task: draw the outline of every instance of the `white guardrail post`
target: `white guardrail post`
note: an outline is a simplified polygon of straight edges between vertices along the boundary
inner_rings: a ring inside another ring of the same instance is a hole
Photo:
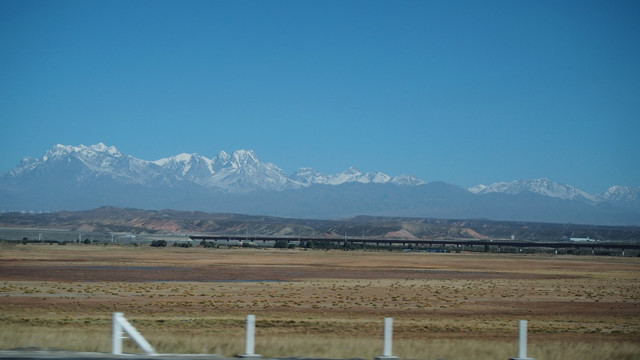
[[[123,315],[120,313],[113,313],[112,320],[112,349],[111,353],[115,355],[122,355],[122,339],[124,334],[119,322],[119,317]]]
[[[152,347],[146,340],[124,317],[123,313],[115,312],[117,313],[113,313],[112,334],[112,354],[117,355],[122,355],[122,341],[124,333],[128,334],[131,339],[146,353],[150,355],[156,355],[155,351]]]
[[[376,360],[389,360],[398,359],[398,357],[392,355],[393,319],[391,318],[384,318],[384,336],[383,351],[383,355],[375,357]]]
[[[527,320],[519,320],[519,341],[518,358],[510,358],[510,360],[535,360],[527,357],[527,327],[528,323]]]
[[[255,315],[247,315],[246,322],[246,334],[245,353],[238,355],[241,358],[260,358],[263,356],[259,354],[255,354]]]

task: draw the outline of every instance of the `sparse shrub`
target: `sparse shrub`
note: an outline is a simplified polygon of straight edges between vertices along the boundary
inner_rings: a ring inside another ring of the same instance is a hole
[[[188,248],[192,247],[192,243],[190,242],[182,242],[180,243],[174,242],[173,246],[176,247]]]
[[[288,247],[288,241],[284,240],[279,240],[275,242],[274,247],[275,248],[279,248],[283,249]]]
[[[167,245],[167,241],[165,240],[153,240],[151,244],[152,247],[166,247]]]

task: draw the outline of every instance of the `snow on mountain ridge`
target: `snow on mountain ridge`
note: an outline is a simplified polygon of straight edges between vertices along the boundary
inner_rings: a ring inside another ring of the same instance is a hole
[[[105,153],[110,156],[119,157],[123,155],[113,146],[109,147],[102,143],[88,146],[82,145],[76,146],[72,146],[57,144],[45,153],[42,160],[46,161],[50,158],[54,158],[64,156],[73,153],[77,154],[78,156],[90,158],[94,157],[102,153]]]
[[[197,154],[192,154],[182,153],[177,155],[153,161],[152,162],[159,166],[165,166],[170,163],[188,163],[193,158],[191,157]]]
[[[304,186],[310,186],[315,184],[328,185],[338,185],[349,182],[368,183],[374,183],[383,184],[392,183],[398,185],[416,185],[425,184],[425,182],[410,175],[401,175],[393,178],[390,176],[379,171],[364,173],[355,167],[351,166],[343,172],[332,175],[326,175],[309,168],[300,168],[289,177]]]
[[[253,150],[237,150],[232,153],[233,162],[239,166],[243,166],[249,164],[259,164],[260,162],[255,154]]]
[[[358,169],[352,166],[346,170],[332,177],[329,177],[329,183],[333,185],[338,185],[347,182],[372,183],[388,183],[392,178],[388,175],[378,171],[365,173],[362,172]]]
[[[634,186],[636,187],[629,186],[625,186],[615,185],[606,190],[604,193],[597,195],[599,201],[640,201],[640,186]]]
[[[261,162],[253,150],[236,150],[231,153],[221,151],[211,159],[197,154],[182,153],[174,156],[153,161],[142,160],[120,152],[116,147],[100,143],[89,146],[81,145],[75,146],[57,144],[50,149],[39,159],[25,158],[4,176],[17,177],[41,169],[51,168],[61,161],[66,161],[66,167],[73,163],[81,167],[74,176],[73,168],[65,169],[80,182],[92,181],[101,176],[127,183],[147,184],[151,181],[159,181],[169,184],[175,184],[181,181],[187,181],[206,187],[232,192],[242,192],[260,189],[269,190],[282,190],[292,188],[306,187],[317,184],[330,185],[338,185],[350,182],[405,185],[419,185],[426,184],[423,180],[409,175],[390,176],[379,171],[363,172],[352,166],[342,172],[331,175],[323,174],[310,168],[300,168],[288,177],[276,164]],[[475,194],[499,193],[516,194],[526,191],[550,197],[571,200],[585,200],[591,202],[616,201],[638,201],[640,197],[640,187],[613,186],[604,193],[593,195],[569,185],[556,183],[544,178],[529,180],[517,180],[509,182],[499,182],[489,185],[477,185],[466,189]]]
[[[63,160],[80,162],[83,169],[79,169],[79,179],[83,182],[101,176],[105,176],[126,182],[143,184],[152,181],[159,181],[170,184],[186,180],[208,188],[216,188],[233,192],[259,189],[278,190],[305,187],[315,184],[338,185],[349,182],[370,183],[391,183],[399,185],[417,185],[426,183],[417,178],[406,175],[401,175],[395,178],[378,171],[364,173],[353,166],[340,173],[333,175],[326,175],[309,168],[301,168],[289,177],[275,164],[261,162],[253,150],[237,150],[230,153],[221,151],[211,159],[200,155],[183,153],[173,156],[152,161],[142,160],[121,153],[114,147],[99,143],[91,146],[80,145],[74,146],[57,144],[47,151],[41,159],[24,158],[16,167],[8,172],[9,176],[15,177],[45,166],[54,166],[54,162]]]
[[[102,143],[89,146],[82,145],[76,146],[69,146],[58,144],[49,149],[40,159],[25,158],[20,164],[10,171],[9,175],[14,177],[32,172],[40,169],[44,171],[54,171],[56,167],[63,163],[71,176],[75,176],[75,180],[81,183],[94,181],[100,177],[108,177],[123,183],[144,183],[156,175],[156,170],[150,162],[122,154],[113,146],[109,147]]]
[[[186,178],[194,182],[198,183],[200,178],[212,175],[214,173],[212,160],[194,153],[190,154],[183,153],[175,156],[154,161],[152,162],[159,166],[178,178]]]
[[[313,169],[308,167],[304,167],[299,169],[289,176],[292,180],[304,186],[309,186],[313,184],[318,184],[326,182],[327,176]]]
[[[288,176],[276,165],[260,161],[252,150],[237,150],[229,154],[223,151],[213,158],[184,153],[153,161],[142,160],[119,152],[115,147],[100,143],[92,146],[75,146],[55,145],[39,159],[26,157],[10,171],[0,174],[0,180],[8,193],[19,189],[39,189],[45,183],[49,189],[72,191],[92,188],[99,189],[122,189],[121,185],[133,184],[143,186],[134,188],[135,197],[141,190],[166,192],[167,188],[196,190],[191,194],[204,194],[208,191],[234,193],[244,193],[256,190],[281,190],[294,189],[316,185],[337,185],[348,183],[394,184],[400,186],[425,185],[425,181],[410,175],[400,175],[393,178],[379,171],[363,172],[355,167],[350,167],[344,171],[333,175],[326,175],[310,168],[301,168]],[[613,186],[602,194],[592,195],[569,185],[559,184],[542,178],[538,179],[496,183],[489,185],[477,185],[466,190],[476,194],[498,193],[517,194],[527,191],[548,197],[579,201],[591,205],[605,202],[621,209],[628,209],[637,214],[640,197],[640,187]],[[174,191],[176,195],[181,196],[181,191]],[[390,186],[383,191],[393,191]]]
[[[391,182],[397,185],[421,185],[426,184],[426,182],[412,175],[399,175],[390,180],[392,181]]]
[[[208,160],[211,165],[210,176],[205,179],[199,178],[196,183],[209,187],[221,187],[234,191],[242,191],[242,186],[251,191],[259,188],[277,190],[292,188],[307,187],[315,184],[338,185],[349,182],[370,183],[392,183],[398,185],[416,185],[427,184],[422,180],[410,175],[401,175],[394,178],[379,171],[364,173],[352,166],[340,173],[333,175],[326,175],[309,168],[301,168],[292,174],[288,176],[278,167],[272,163],[262,163],[253,150],[237,150],[230,154],[224,151],[220,151],[217,156],[211,159],[195,154],[182,154],[169,158],[157,160],[155,164],[165,167],[171,167],[170,163],[182,162],[185,169],[195,156]],[[262,182],[255,180],[261,178]]]
[[[202,183],[209,187],[219,187],[232,192],[243,192],[261,189],[268,190],[282,190],[292,187],[296,187],[296,184],[290,179],[286,175],[280,168],[271,163],[265,163],[261,162],[252,150],[236,150],[230,155],[223,151],[220,152],[218,156],[211,160],[214,165],[212,175]]]
[[[516,180],[509,182],[497,182],[487,186],[482,184],[471,187],[466,190],[476,194],[501,193],[515,195],[520,193],[526,191],[550,197],[568,200],[577,200],[579,199],[591,201],[597,201],[597,196],[588,193],[569,185],[556,183],[544,178],[527,180]]]

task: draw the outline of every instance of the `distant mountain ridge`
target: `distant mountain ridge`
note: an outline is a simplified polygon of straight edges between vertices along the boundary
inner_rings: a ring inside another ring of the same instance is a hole
[[[517,180],[510,182],[499,182],[488,185],[478,185],[466,189],[473,193],[478,194],[501,193],[514,195],[526,191],[545,196],[567,200],[579,200],[591,202],[601,202],[622,201],[631,202],[640,200],[640,187],[621,186],[617,185],[611,187],[601,194],[590,194],[586,192],[569,185],[556,183],[544,178],[524,180]]]
[[[38,214],[0,213],[0,228],[63,229],[73,233],[80,232],[109,233],[117,235],[130,234],[142,235],[151,234],[204,234],[209,233],[234,235],[243,238],[250,234],[258,234],[272,236],[343,238],[347,234],[351,237],[364,235],[369,239],[401,238],[406,239],[450,239],[451,237],[473,239],[507,239],[514,238],[520,240],[562,241],[574,237],[620,241],[637,241],[640,237],[640,227],[583,225],[493,221],[489,220],[468,220],[361,216],[336,220],[318,220],[283,218],[234,214],[168,210],[148,210],[102,207],[96,209],[72,212],[66,211]],[[25,233],[14,239],[22,239]],[[4,232],[5,236],[12,233]]]
[[[0,175],[0,206],[5,209],[83,210],[107,205],[132,208],[193,210],[315,218],[335,218],[359,215],[452,218],[481,218],[503,220],[629,225],[640,225],[640,187],[613,186],[601,194],[590,194],[572,186],[556,183],[546,179],[521,180],[476,186],[466,189],[453,185],[436,182],[429,183],[411,175],[390,176],[379,171],[363,172],[354,167],[333,175],[323,174],[311,168],[301,168],[289,176],[275,164],[262,162],[252,150],[222,151],[212,158],[196,154],[181,154],[153,161],[143,160],[122,153],[114,147],[100,143],[92,146],[54,146],[39,159],[25,158],[14,168]]]
[[[60,162],[66,162],[65,167],[77,162],[75,180],[79,183],[85,183],[99,177],[109,177],[113,180],[128,183],[144,184],[158,182],[170,185],[185,181],[216,190],[233,193],[260,190],[280,190],[305,187],[317,184],[338,185],[349,182],[370,183],[391,183],[403,185],[420,185],[426,182],[410,175],[390,176],[378,171],[365,174],[353,166],[341,173],[333,175],[326,175],[309,168],[301,168],[290,177],[274,164],[261,162],[252,150],[237,150],[229,154],[223,151],[211,159],[197,154],[182,154],[153,161],[142,160],[121,153],[114,147],[100,143],[92,146],[73,146],[57,145],[47,151],[41,159],[25,158],[13,169],[8,172],[8,177],[26,176],[40,172],[45,172],[56,166],[61,166]]]

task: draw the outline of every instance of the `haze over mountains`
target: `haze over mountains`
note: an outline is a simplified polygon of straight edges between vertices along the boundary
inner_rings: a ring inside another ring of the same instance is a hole
[[[479,218],[504,220],[623,225],[640,225],[640,187],[613,186],[602,194],[590,194],[572,186],[555,183],[546,179],[522,180],[474,186],[468,189],[439,182],[428,183],[411,175],[390,176],[378,171],[366,173],[352,167],[338,174],[327,175],[309,168],[301,168],[289,176],[275,164],[261,162],[253,151],[237,150],[229,154],[223,151],[211,159],[197,154],[182,154],[154,161],[140,160],[101,143],[90,146],[54,146],[39,159],[25,158],[16,167],[0,175],[0,206],[5,210],[83,210],[106,205],[147,209],[171,209],[270,215],[304,218],[339,218],[360,215],[432,217],[439,218]]]

